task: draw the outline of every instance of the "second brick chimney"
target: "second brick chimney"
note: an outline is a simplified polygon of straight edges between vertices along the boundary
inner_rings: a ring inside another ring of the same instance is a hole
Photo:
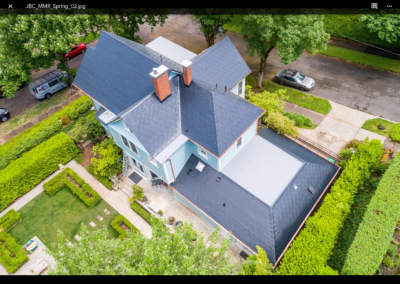
[[[184,82],[186,86],[189,86],[192,80],[192,75],[191,66],[192,62],[188,60],[184,60],[181,64],[182,65],[184,80]]]
[[[152,72],[150,74],[152,78],[156,94],[160,101],[162,101],[171,94],[168,72],[167,73],[168,68],[166,66],[162,65],[160,67],[156,68],[154,68]]]

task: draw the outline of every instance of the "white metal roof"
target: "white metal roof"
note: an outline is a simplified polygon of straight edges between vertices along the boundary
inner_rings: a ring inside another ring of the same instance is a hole
[[[148,47],[161,54],[178,63],[182,63],[185,60],[189,60],[189,61],[196,56],[196,54],[160,36],[154,40],[146,45]]]
[[[105,123],[106,124],[107,124],[113,120],[116,116],[115,114],[108,110],[107,110],[97,118],[99,119]]]
[[[221,172],[230,178],[269,206],[272,207],[275,202],[305,163],[297,159],[278,147],[263,138],[255,135],[236,155],[223,169]]]
[[[188,139],[185,135],[181,134],[174,140],[164,149],[155,157],[154,157],[158,162],[162,164],[186,142]]]

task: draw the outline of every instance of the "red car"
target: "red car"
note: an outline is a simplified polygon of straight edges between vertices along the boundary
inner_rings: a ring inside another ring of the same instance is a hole
[[[86,46],[85,44],[81,43],[79,44],[81,45],[74,45],[72,49],[65,55],[65,60],[71,60],[69,59],[75,56],[85,52],[87,47]]]

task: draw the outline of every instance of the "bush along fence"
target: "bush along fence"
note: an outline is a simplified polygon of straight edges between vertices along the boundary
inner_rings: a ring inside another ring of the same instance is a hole
[[[29,259],[24,250],[22,246],[8,233],[4,231],[0,231],[0,262],[6,269],[8,273],[13,273],[17,271],[24,263],[26,263]]]
[[[377,270],[389,247],[391,239],[400,215],[400,155],[397,155],[383,176],[374,195],[371,200],[365,214],[347,254],[345,262],[342,270],[342,274],[349,275],[373,275]]]
[[[112,188],[113,184],[108,178],[100,176],[101,175],[96,175],[94,172],[93,166],[89,165],[86,168],[87,171],[91,174],[99,181],[110,190],[114,189]]]
[[[327,265],[329,259],[340,231],[349,212],[355,195],[359,188],[362,187],[365,181],[370,175],[373,169],[378,165],[383,154],[382,145],[380,141],[375,139],[370,141],[367,138],[364,145],[360,145],[331,189],[331,193],[327,194],[318,212],[306,221],[304,229],[302,230],[286,252],[280,264],[280,274],[285,275],[336,275],[339,273]]]
[[[0,217],[0,232],[2,229],[7,231],[10,229],[19,222],[21,221],[21,214],[13,209],[12,209],[8,211],[4,216]]]
[[[78,154],[78,149],[72,139],[66,133],[60,133],[39,145],[23,155],[22,157],[12,162],[4,169],[0,171],[0,211],[4,210],[12,202],[33,188],[43,180],[54,172],[59,169],[59,164],[65,164]]]
[[[85,203],[88,207],[94,206],[101,198],[99,194],[88,184],[77,174],[70,168],[66,168],[60,173],[42,186],[49,195],[53,195],[59,191],[63,186],[66,186]]]
[[[140,231],[130,222],[122,215],[120,215],[116,217],[115,218],[111,223],[111,227],[112,227],[120,234],[119,237],[121,239],[125,238],[127,235],[127,231],[123,228],[121,227],[124,225],[126,226],[128,230],[134,233],[140,233]]]
[[[92,107],[92,103],[90,97],[84,96],[79,98],[44,120],[17,135],[7,142],[0,146],[0,170],[3,169],[9,165],[11,161],[15,160],[20,157],[26,152],[32,149],[53,135],[53,134],[62,129],[63,124],[60,120],[62,115],[68,115],[71,119],[79,117],[79,113],[84,113]]]

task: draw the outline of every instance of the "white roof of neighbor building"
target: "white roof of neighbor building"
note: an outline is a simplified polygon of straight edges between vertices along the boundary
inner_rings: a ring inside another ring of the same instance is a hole
[[[173,154],[185,143],[188,139],[185,135],[181,134],[174,140],[165,148],[155,157],[154,157],[158,162],[162,164]]]
[[[301,169],[305,163],[295,158],[278,147],[261,137],[255,136],[249,141],[223,169],[221,172],[230,178],[266,204],[271,207],[283,192],[291,181]]]
[[[105,123],[106,124],[107,124],[113,120],[116,116],[115,114],[108,110],[107,110],[97,118],[99,119]]]
[[[148,47],[161,54],[178,63],[182,63],[185,60],[189,60],[189,61],[196,56],[196,54],[160,36],[154,40],[146,45]]]

